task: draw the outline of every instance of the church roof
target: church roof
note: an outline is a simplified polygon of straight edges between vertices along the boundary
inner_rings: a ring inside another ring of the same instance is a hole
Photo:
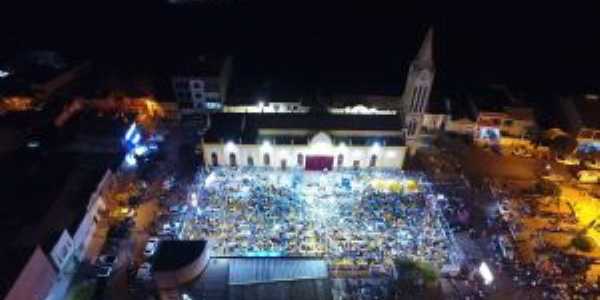
[[[433,50],[434,34],[433,27],[430,27],[427,32],[419,50],[413,62],[417,67],[425,69],[431,69],[431,70],[435,69],[434,63]]]
[[[211,115],[211,126],[204,136],[205,142],[219,142],[231,140],[240,143],[254,144],[259,140],[259,129],[276,129],[289,130],[296,129],[314,132],[333,130],[358,131],[402,131],[404,127],[402,118],[396,115],[347,115],[320,113],[298,114],[273,114],[269,113],[259,114],[234,114],[221,113]],[[294,137],[294,144],[299,140],[306,141],[306,137]]]

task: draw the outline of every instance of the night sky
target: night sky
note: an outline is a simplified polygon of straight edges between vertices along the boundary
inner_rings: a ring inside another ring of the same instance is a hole
[[[485,4],[438,4],[430,2],[415,4],[405,1],[365,2],[331,1],[326,4],[309,1],[291,1],[211,0],[209,4],[174,6],[165,2],[149,1],[81,1],[77,4],[58,1],[18,1],[18,7],[3,3],[2,22],[10,25],[2,27],[3,46],[0,53],[6,56],[26,48],[57,49],[71,55],[114,61],[153,61],[157,63],[179,55],[203,52],[230,53],[246,62],[246,69],[276,77],[300,78],[310,81],[344,81],[354,77],[384,81],[404,80],[407,64],[414,55],[428,26],[435,25],[436,34],[437,88],[449,90],[490,82],[502,82],[518,88],[546,90],[571,90],[600,86],[600,23],[593,7],[563,7],[545,2],[532,4],[481,1]]]

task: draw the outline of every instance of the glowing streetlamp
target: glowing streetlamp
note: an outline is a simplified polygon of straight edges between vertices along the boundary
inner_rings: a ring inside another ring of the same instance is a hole
[[[270,141],[266,140],[262,143],[260,150],[261,149],[262,152],[269,152],[273,149],[272,148]]]
[[[479,267],[479,272],[482,277],[484,281],[484,284],[487,285],[491,284],[494,280],[494,277],[490,269],[486,263],[484,262],[483,261]]]
[[[191,203],[192,207],[197,207],[198,203],[197,195],[194,191],[191,195]]]
[[[376,153],[380,151],[381,149],[381,144],[380,146],[379,142],[376,142],[372,145],[371,150],[372,152]]]
[[[230,141],[226,143],[225,147],[225,151],[229,153],[232,152],[233,152],[237,149],[236,148],[235,144],[231,141]]]

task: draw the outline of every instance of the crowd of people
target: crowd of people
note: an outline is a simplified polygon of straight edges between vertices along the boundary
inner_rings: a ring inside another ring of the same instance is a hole
[[[186,238],[211,240],[213,244],[212,256],[313,256],[328,259],[331,266],[339,271],[350,270],[378,271],[381,265],[381,272],[385,272],[384,265],[390,265],[395,257],[407,257],[418,260],[426,260],[439,267],[448,262],[450,246],[439,215],[433,207],[431,195],[420,189],[419,178],[399,171],[367,170],[308,172],[301,170],[277,170],[218,168],[199,182],[191,193],[194,200],[193,217],[188,220],[184,228]]]

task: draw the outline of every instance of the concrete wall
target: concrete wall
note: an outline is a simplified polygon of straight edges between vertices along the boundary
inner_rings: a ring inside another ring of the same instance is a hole
[[[39,247],[36,247],[29,260],[6,295],[5,300],[36,300],[45,299],[57,278],[57,272],[48,258]]]
[[[334,167],[353,167],[353,161],[358,160],[361,168],[368,167],[372,155],[377,155],[376,167],[387,168],[396,168],[401,169],[405,160],[406,150],[406,146],[382,146],[377,149],[371,146],[355,146],[335,147],[328,145],[271,145],[267,146],[259,145],[213,144],[203,144],[203,150],[204,160],[208,166],[212,166],[212,153],[216,153],[219,166],[230,166],[230,153],[235,154],[236,160],[238,166],[248,166],[248,157],[252,157],[255,166],[264,167],[264,154],[268,154],[270,158],[270,167],[281,168],[281,160],[286,160],[286,164],[288,168],[295,167],[304,167],[304,165],[298,165],[298,154],[303,154],[305,164],[307,155],[321,155],[334,156]],[[338,165],[338,155],[343,155],[343,161],[342,165]]]
[[[100,220],[99,212],[105,209],[106,205],[103,197],[112,186],[114,179],[114,174],[108,169],[94,192],[90,197],[86,214],[79,225],[73,237],[75,254],[79,259],[83,259],[83,257],[91,240],[92,236],[97,224],[95,220]]]

